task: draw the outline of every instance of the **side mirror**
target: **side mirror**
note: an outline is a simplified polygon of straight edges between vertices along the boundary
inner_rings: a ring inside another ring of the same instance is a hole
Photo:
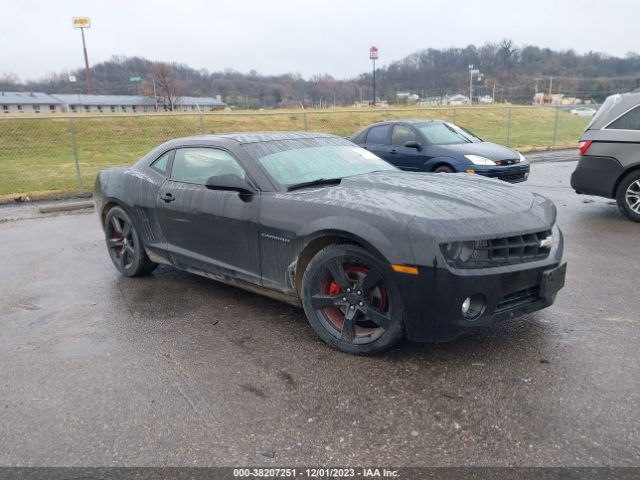
[[[422,149],[421,148],[421,144],[418,142],[414,140],[415,141],[407,141],[404,146],[407,148],[414,148],[418,150]]]
[[[205,185],[209,190],[230,191],[234,191],[243,194],[251,195],[255,192],[254,188],[244,179],[234,174],[226,174],[224,175],[212,176],[206,181]]]

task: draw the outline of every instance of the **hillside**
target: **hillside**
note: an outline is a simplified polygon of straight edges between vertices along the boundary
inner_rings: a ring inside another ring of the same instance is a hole
[[[474,65],[483,75],[480,81],[474,83],[474,95],[493,94],[495,84],[496,100],[528,104],[536,91],[548,92],[551,85],[553,92],[601,101],[609,94],[640,87],[640,55],[631,52],[622,58],[592,52],[580,55],[572,51],[557,51],[533,46],[515,47],[511,41],[506,40],[498,44],[488,44],[478,47],[471,45],[464,48],[428,49],[418,51],[377,71],[378,96],[392,103],[396,103],[396,93],[400,91],[412,92],[424,97],[469,92],[469,65]],[[246,108],[285,106],[294,106],[300,103],[351,105],[354,101],[371,99],[371,73],[364,73],[353,79],[339,80],[327,75],[318,75],[306,80],[296,74],[262,75],[254,71],[244,73],[228,70],[212,72],[194,69],[182,64],[171,64],[186,95],[203,96],[221,95],[228,104]],[[155,62],[139,57],[114,56],[110,60],[91,66],[95,94],[137,94],[141,85],[129,82],[130,77],[148,78]],[[0,90],[28,90],[62,93],[74,93],[84,90],[84,68],[56,74],[36,81],[20,82],[14,76],[7,74],[0,78]],[[77,83],[70,83],[67,78],[71,73],[77,77]]]

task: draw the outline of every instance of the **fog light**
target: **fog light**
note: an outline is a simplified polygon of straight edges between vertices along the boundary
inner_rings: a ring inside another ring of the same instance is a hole
[[[463,303],[462,306],[462,313],[466,316],[470,308],[471,304],[471,300],[470,298],[466,298]]]
[[[528,178],[530,172],[528,171],[526,171],[524,175],[524,178]]]
[[[461,310],[464,317],[468,320],[474,320],[480,317],[484,313],[485,307],[485,300],[483,294],[475,294],[465,299],[462,303]]]

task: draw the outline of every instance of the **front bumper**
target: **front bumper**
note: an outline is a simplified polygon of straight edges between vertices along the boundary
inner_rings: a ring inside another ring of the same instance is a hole
[[[522,163],[509,166],[502,166],[490,167],[475,165],[469,166],[467,169],[474,170],[476,174],[492,178],[496,178],[502,180],[512,183],[519,183],[527,180],[530,171],[530,167],[528,163]]]
[[[410,340],[428,342],[440,342],[452,340],[473,328],[484,327],[545,308],[553,304],[558,290],[563,287],[566,269],[566,264],[562,264],[562,244],[544,261],[527,263],[505,267],[467,270],[432,267],[420,267],[418,276],[397,274],[396,278],[403,298],[406,335]],[[483,297],[484,307],[480,316],[472,320],[465,317],[462,311],[462,305],[465,299],[474,295]]]

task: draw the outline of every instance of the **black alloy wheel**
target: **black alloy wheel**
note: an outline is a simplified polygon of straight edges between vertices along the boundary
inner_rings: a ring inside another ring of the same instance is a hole
[[[315,330],[325,342],[345,352],[360,355],[368,355],[382,352],[390,348],[402,337],[403,329],[401,300],[388,266],[381,262],[361,247],[349,244],[338,244],[327,247],[318,253],[309,264],[303,277],[302,288],[303,305],[310,323]]]
[[[113,207],[107,214],[105,218],[105,235],[107,246],[111,260],[121,274],[132,277],[149,273],[158,265],[150,261],[142,245],[136,230],[128,214],[121,207]]]

